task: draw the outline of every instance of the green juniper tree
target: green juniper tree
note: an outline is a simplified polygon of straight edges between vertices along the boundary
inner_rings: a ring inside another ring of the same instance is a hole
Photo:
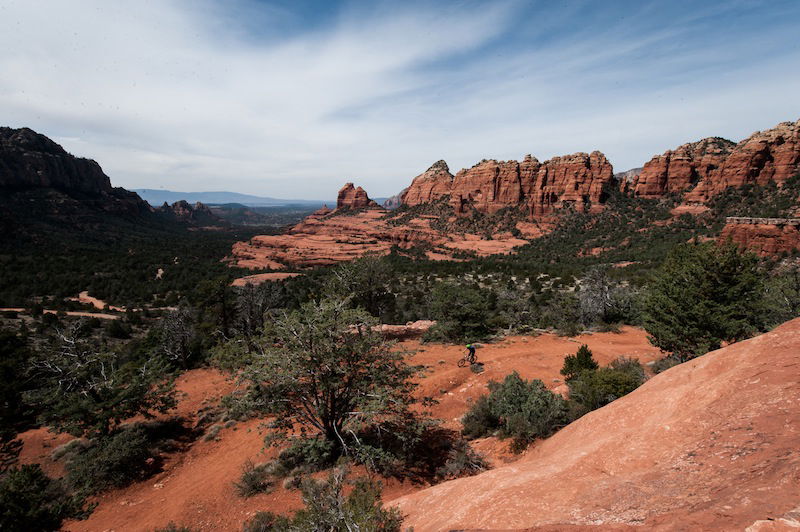
[[[362,309],[351,309],[348,299],[328,299],[320,302],[310,302],[277,320],[271,334],[265,334],[257,343],[260,349],[243,375],[253,384],[250,399],[263,411],[277,413],[276,428],[286,433],[298,428],[302,434],[317,433],[333,445],[335,455],[349,452],[359,445],[359,431],[373,424],[387,425],[408,415],[408,407],[414,402],[412,378],[420,369],[405,364],[403,353],[391,349],[392,344],[386,341],[372,328],[377,322]]]
[[[674,249],[653,277],[644,301],[644,326],[654,346],[671,352],[682,361],[721,347],[722,341],[734,342],[748,337],[763,327],[763,277],[759,270],[758,257],[751,253],[743,253],[732,243],[721,245],[713,243],[688,243]]]

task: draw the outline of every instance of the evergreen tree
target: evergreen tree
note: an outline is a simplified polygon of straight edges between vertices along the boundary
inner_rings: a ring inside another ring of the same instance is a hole
[[[598,369],[599,365],[594,359],[591,351],[586,344],[581,346],[575,355],[568,355],[564,360],[564,364],[560,372],[568,382],[573,379],[582,371],[587,370],[594,370]]]
[[[644,303],[644,327],[650,335],[650,342],[657,347],[672,352],[683,361],[720,347],[723,341],[732,342],[747,338],[763,327],[763,279],[758,267],[758,257],[751,253],[741,253],[733,243],[718,245],[714,243],[689,243],[675,248],[652,278]]]

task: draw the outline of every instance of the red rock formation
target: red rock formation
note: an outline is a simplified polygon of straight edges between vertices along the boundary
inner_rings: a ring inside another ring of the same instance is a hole
[[[796,122],[784,122],[769,130],[758,132],[737,144],[718,137],[704,139],[698,142],[683,145],[654,158],[649,161],[631,187],[635,195],[644,198],[658,198],[670,192],[687,192],[686,200],[692,202],[704,202],[728,187],[749,184],[765,184],[771,180],[780,184],[800,171],[800,119]]]
[[[728,346],[658,374],[634,392],[583,417],[533,447],[517,461],[471,477],[446,482],[389,502],[407,516],[402,526],[421,531],[446,530],[516,530],[541,526],[543,530],[631,529],[646,530],[743,530],[754,521],[785,515],[800,504],[800,457],[796,427],[800,424],[800,383],[796,377],[800,361],[800,319],[793,320],[762,336]]]
[[[425,172],[414,178],[411,184],[402,194],[401,200],[403,204],[411,206],[435,201],[451,193],[453,178],[445,161],[441,160],[435,163]]]
[[[697,142],[684,144],[673,150],[669,150],[662,155],[656,156],[646,163],[633,184],[633,190],[635,195],[642,198],[655,199],[670,193],[681,192],[694,187],[697,183],[714,177],[716,173],[735,146],[734,142],[718,137],[710,137]]]
[[[467,214],[473,208],[480,212],[493,213],[507,207],[525,206],[530,215],[536,217],[550,214],[560,207],[570,204],[583,211],[587,204],[600,202],[603,186],[613,180],[612,166],[601,152],[593,152],[592,154],[580,153],[551,159],[543,163],[528,154],[522,161],[507,161],[485,160],[468,169],[461,170],[452,178],[444,161],[439,161],[424,173],[414,179],[403,198],[404,205],[413,205],[433,201],[449,195],[451,205],[458,214]]]
[[[339,190],[337,201],[337,210],[342,209],[357,209],[369,207],[378,207],[377,203],[370,199],[369,198],[365,190],[361,187],[356,187],[351,183],[347,183]]]
[[[580,153],[554,158],[547,161],[538,168],[535,178],[526,189],[524,180],[523,186],[530,215],[535,217],[551,214],[556,210],[570,204],[580,211],[585,211],[589,204],[597,205],[603,202],[603,187],[613,183],[613,167],[604,154],[596,150],[590,154]]]
[[[722,242],[732,241],[742,247],[763,256],[774,256],[785,252],[789,253],[800,249],[800,220],[796,219],[789,220],[748,218],[749,219],[730,219],[722,231],[718,240]]]
[[[515,247],[527,244],[527,241],[508,234],[496,234],[490,239],[474,234],[445,233],[431,228],[430,219],[424,216],[407,220],[403,225],[391,225],[384,217],[388,211],[378,208],[361,211],[349,216],[327,216],[323,214],[313,214],[292,228],[285,235],[262,235],[253,237],[249,242],[235,242],[232,252],[232,264],[247,268],[262,268],[281,269],[288,265],[295,267],[310,267],[328,265],[355,259],[368,253],[387,254],[393,246],[406,249],[422,246],[429,249],[429,257],[449,260],[459,251],[468,251],[480,256],[502,253],[510,253]]]
[[[738,144],[725,161],[715,178],[707,181],[697,189],[694,195],[695,199],[707,199],[731,186],[738,187],[747,184],[765,184],[771,180],[779,184],[800,172],[800,120],[793,122],[784,122],[769,130],[755,133]]]

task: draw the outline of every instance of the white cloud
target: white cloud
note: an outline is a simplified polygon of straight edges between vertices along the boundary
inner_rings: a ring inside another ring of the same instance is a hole
[[[530,151],[539,158],[577,151],[604,150],[619,169],[640,164],[653,154],[698,137],[717,134],[741,138],[752,130],[799,116],[800,74],[789,65],[800,53],[732,67],[728,63],[730,54],[715,47],[682,50],[680,28],[645,35],[619,34],[620,28],[583,28],[574,42],[536,43],[555,27],[572,24],[576,8],[531,20],[529,45],[502,46],[522,4],[492,3],[478,9],[468,4],[376,8],[367,12],[347,9],[320,29],[298,33],[285,30],[293,15],[279,9],[259,10],[256,31],[236,18],[256,7],[245,4],[227,12],[211,1],[116,2],[87,0],[40,2],[14,0],[0,7],[0,115],[9,126],[29,126],[61,142],[70,152],[97,159],[116,185],[181,190],[231,190],[276,196],[331,199],[341,184],[349,179],[363,184],[374,197],[395,193],[433,161],[444,157],[454,170],[486,157],[517,158]]]

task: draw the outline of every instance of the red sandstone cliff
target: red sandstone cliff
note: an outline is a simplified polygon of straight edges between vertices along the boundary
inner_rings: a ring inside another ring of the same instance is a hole
[[[339,191],[337,199],[337,209],[357,209],[369,207],[378,207],[377,203],[370,199],[364,189],[360,186],[356,188],[352,183],[346,183]]]
[[[458,214],[466,214],[473,208],[480,212],[493,213],[510,206],[524,206],[531,216],[541,216],[550,214],[558,208],[570,204],[579,210],[584,210],[589,203],[599,203],[602,199],[603,186],[614,180],[612,166],[602,153],[596,151],[591,154],[581,153],[554,158],[542,163],[530,155],[519,161],[484,160],[468,169],[462,169],[453,177],[444,161],[437,162],[424,173],[416,177],[403,196],[404,204],[413,206],[449,196],[451,205]]]
[[[796,219],[773,219],[744,218],[740,219],[729,219],[718,238],[720,242],[732,241],[742,247],[763,256],[774,256],[785,252],[789,253],[800,250],[800,220]]]
[[[672,192],[688,192],[686,199],[693,202],[704,202],[730,186],[741,186],[747,184],[764,184],[772,180],[780,184],[800,171],[800,119],[796,122],[784,122],[769,130],[755,133],[737,144],[717,137],[704,139],[698,142],[686,144],[655,157],[649,161],[631,187],[635,195],[646,198],[657,198]]]
[[[425,172],[414,178],[411,184],[402,194],[402,203],[411,206],[435,201],[445,196],[450,195],[452,186],[453,178],[445,161],[441,160],[435,163]]]
[[[648,162],[644,166],[634,182],[633,189],[636,196],[652,199],[659,198],[666,194],[684,191],[693,187],[700,182],[714,177],[717,172],[736,145],[731,141],[716,136],[692,143],[688,143],[654,157]]]

